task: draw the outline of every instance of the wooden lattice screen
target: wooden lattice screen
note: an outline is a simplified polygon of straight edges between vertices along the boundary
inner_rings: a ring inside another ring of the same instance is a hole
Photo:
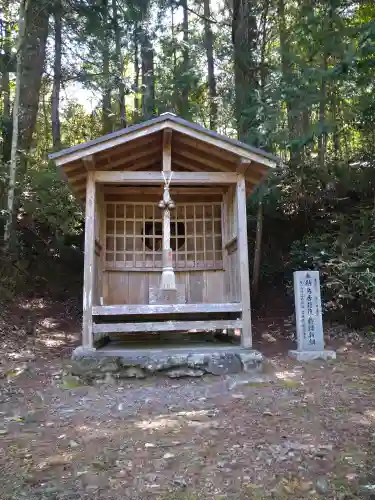
[[[161,211],[155,204],[106,202],[106,268],[148,270],[162,268],[162,224]],[[171,246],[173,250],[174,265],[175,269],[222,269],[223,264],[222,249],[221,202],[216,203],[199,203],[199,205],[191,203],[179,204],[172,213],[171,228]]]

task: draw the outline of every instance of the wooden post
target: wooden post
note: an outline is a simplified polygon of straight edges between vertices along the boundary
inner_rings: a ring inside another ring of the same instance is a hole
[[[94,172],[90,171],[87,175],[86,194],[85,229],[84,269],[83,307],[83,319],[82,342],[83,347],[93,348],[92,319],[93,291],[94,285],[94,270],[95,248],[95,183]]]
[[[252,348],[251,314],[250,291],[249,269],[248,254],[247,227],[246,198],[246,188],[244,174],[239,174],[238,177],[236,190],[237,196],[237,239],[239,264],[240,286],[242,309],[242,319],[243,323],[241,339],[241,346],[247,348]]]

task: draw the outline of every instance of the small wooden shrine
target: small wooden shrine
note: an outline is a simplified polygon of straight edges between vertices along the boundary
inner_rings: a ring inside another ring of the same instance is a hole
[[[265,152],[228,138],[168,113],[148,121],[50,155],[63,172],[73,193],[85,203],[85,241],[82,346],[95,349],[97,341],[106,336],[140,332],[204,331],[230,329],[241,329],[241,345],[250,349],[252,342],[246,207],[247,194],[265,177],[269,168],[275,167],[278,159]]]

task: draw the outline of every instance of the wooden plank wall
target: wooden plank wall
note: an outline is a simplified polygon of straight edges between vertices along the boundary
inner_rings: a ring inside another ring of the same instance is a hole
[[[135,304],[149,304],[149,288],[159,286],[160,280],[160,272],[105,271],[103,278],[104,300],[104,305]],[[224,288],[224,271],[204,271],[176,272],[176,283],[185,285],[187,303],[225,303],[226,299]]]
[[[238,265],[237,234],[236,201],[236,190],[230,187],[224,196],[222,214],[223,220],[222,225],[224,229],[223,240],[224,279],[225,287],[225,296],[227,302],[240,302],[240,279]]]

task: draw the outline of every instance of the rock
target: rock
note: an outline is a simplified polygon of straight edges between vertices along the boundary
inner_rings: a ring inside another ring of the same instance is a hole
[[[142,379],[146,378],[146,375],[143,369],[136,367],[129,367],[125,369],[124,369],[119,372],[119,378],[131,378]]]
[[[326,495],[329,493],[330,489],[329,483],[327,479],[322,477],[317,480],[315,486],[316,491],[321,495]]]
[[[69,461],[66,457],[62,456],[51,456],[53,457],[49,457],[46,463],[47,466],[58,466],[65,465],[69,463]]]
[[[339,348],[335,351],[339,354],[343,354],[347,352],[348,352],[348,347],[344,346]]]
[[[245,351],[237,354],[241,362],[243,371],[246,372],[252,372],[257,371],[255,372],[261,371],[262,367],[263,360],[263,356],[260,352],[256,351]]]
[[[211,356],[205,371],[214,375],[221,375],[233,373],[240,373],[242,370],[242,365],[240,360],[235,354],[229,353],[222,353]]]
[[[263,416],[271,416],[271,417],[273,416],[272,412],[271,412],[267,410],[263,412]]]
[[[364,484],[359,487],[359,491],[358,492],[361,496],[361,498],[367,498],[370,500],[374,498],[375,496],[375,484]]]
[[[187,487],[187,483],[184,478],[179,478],[177,477],[173,479],[173,483],[174,485],[182,488],[186,488]]]
[[[80,379],[76,376],[70,375],[66,375],[63,379],[61,385],[60,383],[60,388],[63,389],[72,389],[80,387],[82,385]]]
[[[199,353],[195,353],[197,354],[192,354],[188,356],[187,363],[187,367],[192,368],[203,367],[207,362],[207,360],[205,354]]]
[[[234,399],[238,399],[241,400],[245,399],[245,395],[243,394],[232,394],[232,396],[230,396]]]
[[[191,369],[185,368],[187,369],[179,368],[181,369],[176,369],[168,371],[167,374],[168,377],[173,379],[185,377],[200,377],[204,375],[204,371],[197,369]]]
[[[170,459],[175,457],[175,455],[171,453],[168,452],[164,454],[163,458],[166,459]]]
[[[116,362],[112,361],[107,361],[106,358],[103,358],[98,366],[98,370],[102,372],[103,373],[115,373],[119,371],[119,366]]]
[[[93,353],[89,356],[74,356],[73,354],[73,359],[71,363],[71,367],[70,371],[72,375],[78,376],[89,380],[97,378],[103,373],[114,373],[118,372],[120,367],[119,362],[119,358],[111,356],[99,358],[94,356]]]
[[[8,431],[5,429],[0,429],[0,436],[4,436],[8,434]]]
[[[104,383],[110,384],[114,384],[116,382],[112,374],[108,372],[105,373]]]
[[[268,341],[266,342],[272,343],[277,342],[277,339],[275,337],[268,333],[263,333],[261,336],[263,340]]]
[[[167,357],[155,359],[148,359],[146,363],[142,367],[146,369],[150,373],[154,373],[167,370],[171,368],[175,368],[186,365],[186,356],[177,354],[173,355]]]
[[[154,448],[156,447],[155,444],[151,443],[145,443],[145,448]]]

